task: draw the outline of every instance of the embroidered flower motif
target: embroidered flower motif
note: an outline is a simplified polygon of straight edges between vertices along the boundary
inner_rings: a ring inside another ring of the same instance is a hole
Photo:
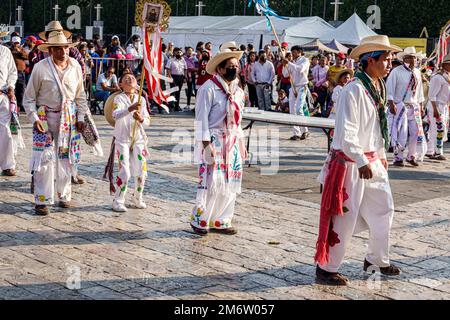
[[[218,228],[220,228],[222,226],[221,222],[217,220],[215,223],[215,227]]]
[[[44,202],[46,199],[44,195],[39,195],[38,198],[40,202]]]
[[[143,163],[142,170],[143,172],[147,172],[148,171],[147,167],[147,163],[145,160]]]
[[[123,182],[121,178],[119,177],[117,177],[116,182],[116,183],[119,187],[122,186]]]
[[[345,187],[343,190],[344,196],[343,194],[343,198],[344,202],[348,200],[349,198],[348,192],[347,194]]]
[[[142,161],[143,159],[142,155],[140,154],[139,153],[137,157],[139,161]]]
[[[199,215],[203,214],[203,210],[201,208],[197,208],[197,215]]]
[[[127,188],[127,186],[123,186],[121,189],[121,192],[125,192]]]
[[[204,220],[203,219],[200,223],[200,225],[203,229],[204,228],[207,226],[207,222]]]

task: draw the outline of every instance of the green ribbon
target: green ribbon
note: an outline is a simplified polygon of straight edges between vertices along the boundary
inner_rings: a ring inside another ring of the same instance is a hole
[[[365,88],[369,93],[375,102],[376,104],[379,116],[381,133],[384,139],[384,145],[386,150],[388,150],[390,145],[386,107],[387,100],[386,97],[386,85],[383,79],[379,79],[381,86],[381,93],[376,89],[368,75],[364,72],[358,71],[355,75],[362,83]]]

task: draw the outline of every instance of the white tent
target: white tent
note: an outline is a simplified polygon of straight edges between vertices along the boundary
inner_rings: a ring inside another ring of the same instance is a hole
[[[222,43],[228,41],[236,41],[238,45],[252,43],[257,50],[261,43],[266,44],[275,39],[272,31],[268,29],[265,18],[260,16],[195,16],[179,17],[175,16],[170,19],[169,29],[163,34],[164,42],[172,41],[177,46],[182,47],[189,46],[194,47],[200,41],[213,43],[213,51],[216,52]],[[321,37],[322,35],[330,33],[334,28],[322,19],[318,17],[303,17],[299,18],[290,18],[289,20],[273,19],[274,26],[281,41],[287,41],[292,45],[296,44],[301,45]]]
[[[326,46],[333,49],[338,50],[336,51],[341,52],[347,54],[349,48],[341,44],[341,43],[334,39],[334,40],[329,43],[326,43],[325,46]]]
[[[320,39],[322,42],[327,43],[331,42],[332,40],[336,40],[345,45],[355,46],[359,45],[362,39],[368,36],[378,35],[369,28],[359,16],[355,12],[351,17],[336,29],[328,33],[321,36]]]

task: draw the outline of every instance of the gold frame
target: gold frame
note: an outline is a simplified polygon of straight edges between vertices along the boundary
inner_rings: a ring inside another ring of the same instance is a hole
[[[143,24],[142,18],[144,7],[146,3],[159,4],[163,6],[163,10],[161,23],[160,25],[161,31],[166,31],[169,26],[169,21],[171,13],[171,8],[169,4],[164,0],[140,0],[136,2],[135,22],[137,26],[142,26]],[[154,30],[154,27],[149,27],[148,30],[151,34]]]

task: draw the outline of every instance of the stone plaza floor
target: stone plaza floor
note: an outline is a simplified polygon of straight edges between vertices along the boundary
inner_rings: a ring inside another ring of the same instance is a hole
[[[96,157],[83,145],[83,162],[80,169],[88,184],[73,187],[73,209],[65,210],[52,207],[48,217],[35,217],[28,165],[31,149],[31,125],[25,117],[21,117],[27,148],[19,152],[17,177],[0,177],[0,299],[310,299],[450,299],[450,183],[450,162],[425,161],[420,168],[391,169],[390,173],[396,208],[391,240],[391,259],[404,270],[398,278],[370,277],[362,271],[368,233],[354,236],[341,271],[352,280],[347,288],[335,288],[316,284],[313,260],[318,228],[320,193],[316,178],[326,157],[326,138],[320,130],[313,130],[311,138],[303,142],[289,142],[290,127],[259,125],[254,127],[255,138],[252,147],[255,165],[244,169],[244,190],[238,197],[234,222],[239,231],[235,237],[211,234],[203,238],[192,233],[189,223],[189,215],[194,205],[196,186],[196,166],[191,162],[194,123],[192,112],[154,117],[148,130],[150,151],[149,172],[145,193],[148,210],[130,209],[127,213],[117,214],[111,210],[112,201],[108,182],[102,177],[112,138],[112,129],[101,116],[95,116],[105,154],[104,158]],[[268,132],[270,149],[265,150],[264,141]]]

